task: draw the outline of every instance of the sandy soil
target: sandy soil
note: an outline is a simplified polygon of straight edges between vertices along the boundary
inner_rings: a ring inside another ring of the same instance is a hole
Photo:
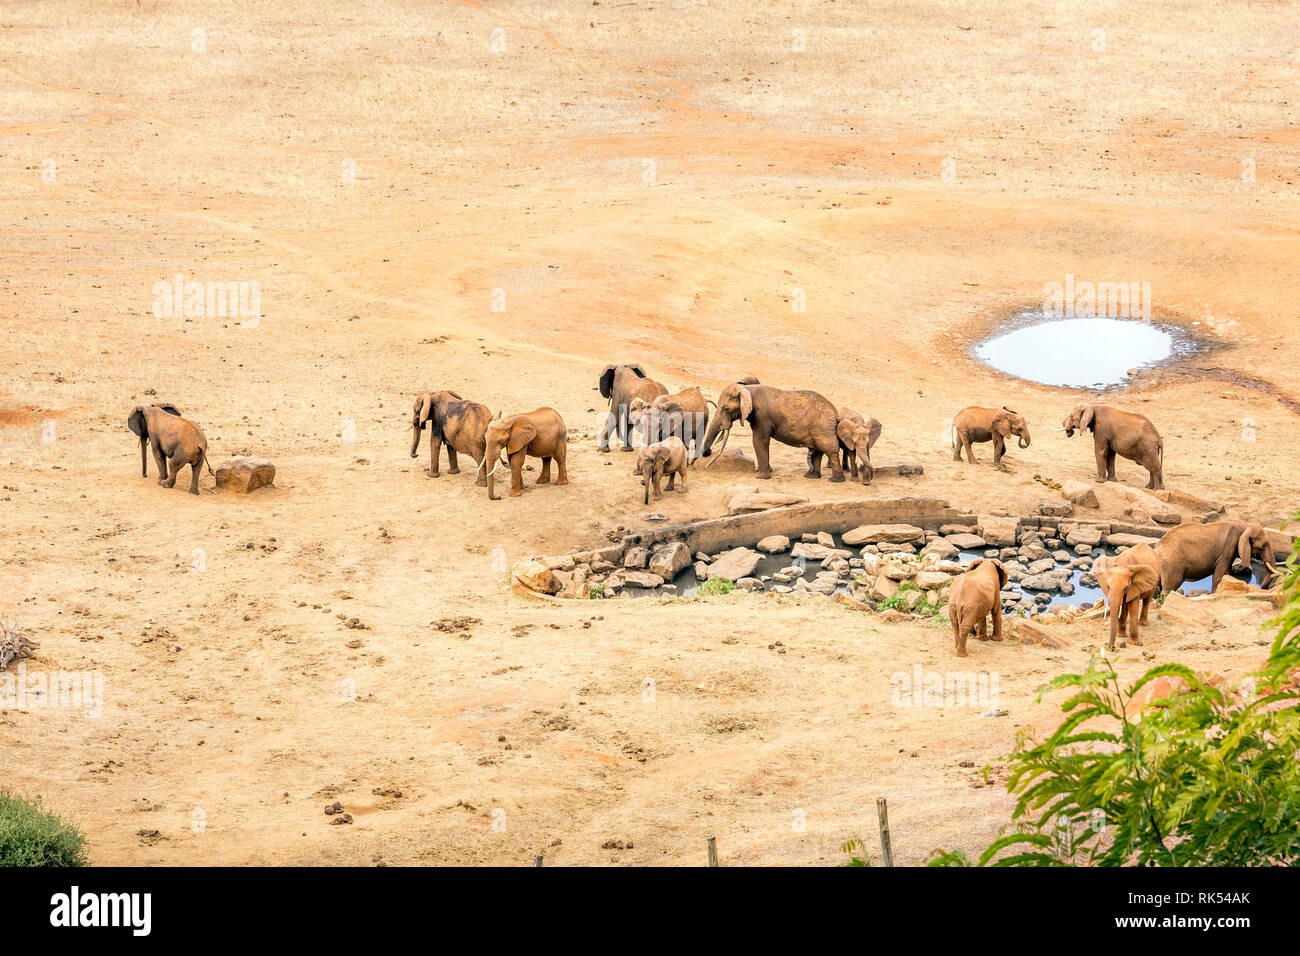
[[[875,838],[875,796],[888,797],[898,861],[920,864],[934,847],[982,848],[1011,808],[996,769],[1020,730],[1051,727],[1055,701],[1035,702],[1039,684],[1084,662],[1101,626],[1072,628],[1076,651],[979,643],[961,666],[999,675],[1001,718],[970,708],[898,708],[890,675],[958,667],[942,624],[889,624],[827,603],[754,598],[535,605],[505,588],[509,561],[603,543],[608,532],[645,527],[629,456],[595,452],[596,374],[609,361],[638,360],[674,389],[695,383],[711,395],[741,374],[820,391],[885,423],[877,455],[924,462],[924,478],[879,480],[871,494],[939,496],[975,510],[1028,508],[1051,494],[1033,478],[1092,477],[1091,447],[1052,431],[1077,394],[1003,378],[968,357],[973,339],[1069,273],[1096,281],[1151,281],[1156,313],[1222,345],[1179,375],[1150,376],[1112,399],[1149,415],[1165,435],[1167,483],[1223,502],[1232,514],[1273,519],[1300,503],[1300,422],[1278,397],[1300,398],[1294,291],[1300,283],[1295,3],[928,3],[353,3],[87,2],[13,0],[0,15],[0,314],[1,612],[41,642],[30,669],[102,672],[103,716],[40,708],[0,712],[0,785],[40,794],[85,826],[95,863],[316,863],[701,864],[712,833],[725,863],[836,863],[846,837]],[[569,422],[571,485],[491,503],[466,473],[430,480],[408,455],[411,396],[445,386],[507,412],[551,404]],[[173,401],[206,430],[214,460],[251,453],[277,462],[276,488],[247,497],[166,489],[140,477],[128,411],[155,396]],[[1125,673],[1171,658],[1223,673],[1261,660],[1260,607],[1227,603],[1212,634],[1157,624]],[[951,462],[943,425],[963,405],[1006,403],[1028,416],[1036,438],[1004,474]],[[200,282],[259,282],[262,319],[155,317],[153,285],[178,274]],[[721,514],[730,477],[696,472],[689,492],[656,506],[677,520]],[[802,479],[802,454],[778,446],[770,486],[819,500],[861,495],[861,489]],[[332,827],[322,809],[337,798],[355,819]],[[1121,481],[1141,486],[1146,475],[1121,462]]]

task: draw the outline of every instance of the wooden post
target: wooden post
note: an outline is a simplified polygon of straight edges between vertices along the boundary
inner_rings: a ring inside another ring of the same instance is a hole
[[[708,860],[708,866],[717,868],[718,864],[716,842],[716,836],[710,836],[707,838]]]
[[[543,855],[536,855],[534,858],[534,867],[543,867]]]
[[[877,805],[882,853],[883,865],[889,867],[894,866],[890,833],[888,818],[886,797],[877,797]]]

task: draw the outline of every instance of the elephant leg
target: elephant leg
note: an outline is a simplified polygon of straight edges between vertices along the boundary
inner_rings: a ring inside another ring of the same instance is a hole
[[[1146,465],[1149,472],[1150,478],[1146,488],[1152,490],[1163,490],[1164,488],[1162,473],[1158,464]]]
[[[677,474],[675,471],[668,473],[668,480],[664,490],[671,491],[675,490],[675,485]]]
[[[754,430],[752,439],[756,460],[756,479],[770,479],[772,475],[769,458],[770,435]]]
[[[1152,596],[1148,595],[1141,600],[1141,610],[1139,624],[1142,626],[1148,626],[1148,613],[1149,607],[1152,601]]]
[[[619,436],[621,444],[621,450],[626,452],[634,450],[631,443],[631,430],[630,423],[627,416],[627,405],[622,403],[619,407],[618,422]]]
[[[831,472],[830,482],[835,483],[841,483],[846,480],[845,471],[840,459],[835,453],[838,444],[832,445],[832,450],[826,453],[828,462],[831,468]]]
[[[447,446],[448,463],[449,465],[448,472],[451,474],[459,474],[460,470],[458,464],[458,453],[449,440]]]
[[[522,475],[524,461],[526,456],[525,452],[523,450],[509,457],[511,471],[511,487],[509,493],[510,496],[517,497],[522,495],[523,482]]]
[[[544,456],[542,459],[542,468],[541,473],[536,484],[549,484],[551,479],[551,468],[552,456]]]
[[[439,468],[442,442],[441,437],[431,434],[429,441],[430,455],[430,467],[428,472],[429,476],[435,478],[440,477],[440,473]]]
[[[1226,559],[1222,557],[1217,562],[1213,572],[1211,586],[1211,593],[1217,592],[1219,586],[1223,578],[1230,572],[1233,558],[1229,555]]]
[[[822,452],[812,448],[807,455],[808,469],[805,474],[805,477],[812,478],[821,478],[821,464]]]
[[[554,456],[558,473],[556,482],[557,486],[563,486],[568,484],[567,469],[567,441],[561,440],[556,447]]]
[[[994,452],[994,467],[1000,470],[1008,470],[1002,461],[1005,448],[1005,443],[1000,435],[995,433],[993,438]]]
[[[199,495],[199,478],[202,458],[191,463],[191,482],[190,493],[194,495]]]
[[[991,612],[992,624],[992,640],[999,642],[1003,640],[1002,613],[1001,597],[999,593],[995,598]]]
[[[475,444],[471,453],[476,461],[480,462],[476,475],[475,485],[482,487],[487,485],[486,477],[488,466],[486,459],[486,444]]]
[[[598,451],[602,453],[610,453],[610,448],[609,442],[611,432],[614,430],[616,419],[612,409],[607,415],[605,420],[601,427],[598,437]]]
[[[1131,645],[1141,645],[1139,630],[1139,600],[1135,599],[1126,603],[1127,628],[1128,640]]]
[[[681,494],[685,494],[687,491],[687,476],[685,466],[680,469],[679,476],[680,474],[680,480],[678,483],[677,491]]]
[[[1107,481],[1107,447],[1098,443],[1095,447],[1095,454],[1097,473],[1097,482],[1103,482]]]
[[[987,615],[981,615],[978,625],[978,639],[982,641],[988,641],[988,624]]]
[[[164,474],[168,476],[161,482],[165,488],[173,488],[182,464],[178,455],[170,460],[168,469],[164,469]]]
[[[968,463],[972,465],[976,464],[977,460],[974,455],[973,450],[973,442],[969,437],[965,437],[964,442]]]
[[[167,460],[163,453],[160,445],[156,442],[151,442],[150,446],[154,457],[159,476],[158,481],[159,485],[164,485],[168,471]]]
[[[1115,468],[1116,460],[1116,451],[1111,447],[1106,454],[1106,473],[1108,481],[1117,481]]]
[[[652,470],[650,478],[652,489],[652,499],[657,501],[661,499],[662,495],[661,480],[661,474],[657,468]]]
[[[962,461],[962,452],[964,445],[964,440],[959,433],[955,438],[954,442],[953,461],[958,462]]]

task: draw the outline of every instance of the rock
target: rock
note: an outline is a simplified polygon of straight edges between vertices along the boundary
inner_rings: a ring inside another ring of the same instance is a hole
[[[659,523],[669,520],[669,516],[667,514],[660,512],[648,512],[643,515],[645,521]]]
[[[267,459],[248,457],[236,457],[226,461],[215,470],[216,488],[228,489],[240,493],[249,493],[262,487],[272,485],[276,472],[274,464]]]
[[[1026,566],[1026,571],[1030,574],[1041,574],[1048,571],[1054,570],[1056,565],[1052,557],[1048,557],[1033,561]]]
[[[790,549],[790,541],[788,537],[777,535],[773,535],[765,537],[759,541],[756,546],[757,550],[765,554],[773,554],[782,553]]]
[[[1053,560],[1059,563],[1066,564],[1070,563],[1072,559],[1071,553],[1063,550],[1053,551],[1051,556]]]
[[[1074,479],[1067,479],[1062,485],[1062,494],[1067,500],[1080,507],[1091,509],[1099,509],[1100,505],[1095,490],[1090,484]]]
[[[891,564],[883,565],[879,573],[883,576],[895,581],[900,581],[909,580],[915,575],[915,569],[907,566]]]
[[[701,581],[707,580],[709,573],[709,564],[702,561],[696,561],[694,567],[694,571],[698,580]]]
[[[909,611],[915,611],[920,604],[926,603],[924,592],[919,591],[910,591],[905,594],[904,603]]]
[[[891,525],[862,525],[842,535],[844,544],[854,546],[867,544],[921,542],[925,540],[925,533],[923,529],[910,525],[895,524]]]
[[[939,535],[946,537],[958,534],[971,533],[972,526],[963,524],[950,523],[941,525],[939,529]]]
[[[1042,502],[1037,506],[1037,510],[1040,515],[1062,517],[1067,517],[1073,515],[1074,507],[1072,503],[1054,502]]]
[[[833,557],[823,562],[823,567],[827,570],[838,574],[847,571],[850,566],[848,561],[840,557]]]
[[[1095,575],[1089,571],[1081,573],[1078,580],[1080,585],[1089,588],[1095,588],[1099,587],[1099,583]]]
[[[927,590],[939,588],[951,581],[951,577],[947,574],[941,571],[931,571],[927,570],[918,572],[915,578],[916,586]]]
[[[1074,553],[1081,556],[1091,556],[1093,548],[1085,544],[1080,544],[1075,546],[1074,547]]]
[[[881,601],[886,600],[892,596],[898,588],[898,583],[883,574],[877,576],[869,592],[872,598]]]
[[[881,565],[881,560],[877,554],[864,551],[861,557],[863,570],[869,573],[874,573],[878,571]]]
[[[575,567],[577,563],[573,555],[564,555],[560,556],[543,559],[547,566],[554,571],[572,571]]]
[[[1182,517],[1178,508],[1161,500],[1153,495],[1137,489],[1120,486],[1121,493],[1138,509],[1147,515],[1158,524],[1169,525],[1175,525],[1181,523]]]
[[[817,543],[829,549],[835,549],[835,542],[832,534],[823,531],[816,534],[816,543]]]
[[[534,558],[529,558],[517,562],[512,569],[512,578],[526,588],[539,593],[550,594],[555,594],[562,588],[554,573],[545,563]]]
[[[666,581],[670,581],[691,562],[691,554],[688,547],[682,542],[678,541],[661,545],[656,548],[648,564],[648,571],[658,575]]]
[[[1058,649],[1067,649],[1071,646],[1069,642],[1054,631],[1043,625],[1025,618],[1016,617],[1011,620],[1010,634],[1023,644],[1033,644]]]
[[[1106,536],[1105,543],[1113,547],[1133,547],[1139,544],[1146,544],[1154,546],[1159,542],[1160,538],[1127,533],[1113,533]]]
[[[1082,544],[1095,547],[1101,543],[1103,535],[1099,528],[1082,525],[1068,533],[1065,539],[1068,544],[1075,546]]]
[[[695,553],[694,560],[698,562],[703,562],[706,564],[710,563],[713,559],[713,557],[704,552],[700,551]]]
[[[1033,544],[1021,546],[1017,553],[1019,558],[1028,562],[1035,562],[1046,559],[1051,560],[1051,553],[1045,548],[1039,545]]]
[[[638,587],[651,589],[660,587],[664,582],[663,578],[648,571],[634,570],[627,570],[623,572],[624,584]]]
[[[944,539],[949,545],[957,549],[964,550],[974,550],[987,547],[987,542],[983,537],[966,532],[947,535]]]
[[[807,503],[807,499],[799,496],[775,493],[740,494],[728,502],[728,512],[733,515],[742,514]]]
[[[835,601],[851,609],[859,611],[871,611],[870,606],[842,592],[835,595]]]
[[[757,592],[763,590],[763,584],[759,579],[752,577],[746,577],[739,579],[736,583],[741,590]]]
[[[838,582],[834,580],[818,579],[808,585],[808,589],[816,593],[828,595],[833,593],[839,586]]]
[[[742,578],[751,576],[761,559],[761,554],[748,548],[740,547],[721,553],[708,568],[709,579],[720,578],[734,582]]]
[[[802,558],[809,561],[824,561],[835,556],[848,556],[851,552],[845,552],[841,554],[835,549],[819,544],[801,542],[794,545],[790,552],[792,558]]]
[[[713,474],[733,473],[745,473],[752,474],[756,472],[755,461],[738,448],[729,448],[704,460],[698,467],[703,467]]]
[[[895,460],[885,460],[872,463],[875,476],[882,477],[894,476],[905,477],[912,477],[924,475],[924,467],[918,463]]]
[[[937,539],[928,543],[922,551],[922,555],[934,555],[941,559],[951,559],[958,555],[958,548],[946,539]]]
[[[1140,688],[1130,698],[1126,705],[1125,710],[1130,713],[1140,713],[1156,703],[1186,688],[1186,680],[1180,676],[1172,675],[1164,675],[1151,680]]]
[[[1054,591],[1059,588],[1060,582],[1056,575],[1048,573],[1040,573],[1025,576],[1019,583],[1023,589],[1038,591]]]
[[[1016,547],[1019,527],[1019,519],[1012,517],[1005,517],[988,515],[979,517],[980,534],[988,545],[995,547]]]
[[[646,569],[650,558],[650,553],[648,549],[644,547],[633,547],[628,549],[623,558],[623,567],[631,569]]]
[[[916,554],[916,547],[910,543],[904,543],[900,544],[892,543],[882,543],[877,546],[879,554]]]
[[[1174,591],[1166,593],[1163,603],[1159,608],[1159,619],[1189,628],[1210,629],[1216,626],[1216,619],[1207,609],[1192,602],[1192,600],[1178,592]]]

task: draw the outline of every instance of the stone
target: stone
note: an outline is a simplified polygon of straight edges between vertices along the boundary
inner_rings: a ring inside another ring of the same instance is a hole
[[[1060,581],[1054,574],[1046,573],[1040,573],[1025,576],[1019,583],[1023,589],[1038,591],[1056,591],[1059,587]]]
[[[731,515],[744,514],[806,503],[808,499],[793,495],[774,493],[739,494],[728,502],[728,510]]]
[[[1019,519],[1012,517],[1004,517],[989,515],[979,517],[980,534],[988,545],[995,547],[1016,547],[1019,527]]]
[[[734,582],[742,578],[751,576],[763,556],[758,552],[742,546],[725,552],[717,556],[712,564],[708,566],[709,579],[720,578]]]
[[[920,604],[926,603],[924,592],[919,591],[910,591],[906,593],[904,600],[905,605],[909,611],[915,611]]]
[[[911,525],[893,524],[891,525],[863,525],[846,532],[842,539],[844,544],[853,546],[869,544],[919,542],[924,542],[925,534],[923,529]]]
[[[602,558],[596,558],[592,560],[590,567],[593,573],[602,574],[615,570],[616,565],[610,561]]]
[[[627,570],[622,573],[625,584],[643,588],[651,589],[660,587],[664,582],[663,578],[648,571],[634,570]]]
[[[983,537],[966,532],[946,535],[944,539],[950,546],[960,550],[974,550],[986,547],[987,543]]]
[[[577,563],[573,555],[561,555],[563,556],[553,557],[543,559],[547,566],[554,571],[572,571],[575,567]]]
[[[713,557],[704,552],[701,551],[694,554],[694,560],[698,562],[703,562],[706,564],[710,563],[713,559]]]
[[[1016,638],[1021,644],[1033,644],[1058,649],[1068,649],[1072,646],[1067,640],[1048,627],[1028,619],[1016,617],[1011,620],[1010,632],[1012,637]]]
[[[1139,544],[1146,544],[1154,546],[1159,542],[1160,538],[1128,533],[1113,533],[1106,536],[1105,543],[1113,547],[1133,547]]]
[[[757,550],[766,554],[773,554],[782,553],[790,549],[790,542],[789,538],[781,535],[773,535],[765,537],[759,541],[756,546]]]
[[[880,477],[896,476],[901,477],[916,477],[924,474],[924,466],[918,463],[895,460],[873,461],[873,469],[875,476]]]
[[[1161,500],[1153,495],[1137,489],[1120,486],[1121,492],[1132,504],[1136,508],[1147,515],[1158,524],[1169,525],[1175,525],[1181,523],[1182,517],[1178,508]]]
[[[1074,553],[1081,556],[1091,556],[1093,548],[1086,544],[1074,545]]]
[[[951,559],[958,555],[958,548],[945,539],[940,538],[929,542],[921,552],[922,556],[929,555],[934,555],[941,559]]]
[[[1074,508],[1073,504],[1066,502],[1040,502],[1036,509],[1040,515],[1059,517],[1066,517],[1071,516],[1074,512]]]
[[[1052,557],[1048,557],[1033,561],[1026,566],[1026,571],[1032,575],[1041,574],[1054,569],[1056,565]]]
[[[644,569],[647,567],[650,557],[649,549],[644,547],[633,547],[628,549],[623,558],[623,567],[631,569]]]
[[[1062,493],[1065,498],[1078,507],[1090,509],[1099,509],[1100,505],[1095,490],[1092,485],[1075,479],[1067,479],[1062,485]]]
[[[877,600],[886,600],[892,596],[898,588],[898,583],[883,574],[878,575],[869,593],[871,597]]]
[[[1072,558],[1071,554],[1068,552],[1063,550],[1053,551],[1051,556],[1053,560],[1059,563],[1067,564],[1071,562]]]
[[[240,456],[227,460],[214,471],[216,488],[228,489],[240,493],[249,493],[262,487],[273,485],[276,469],[273,463],[266,459]]]
[[[962,524],[950,523],[940,525],[939,532],[940,535],[946,537],[957,534],[971,533],[972,525]]]
[[[940,588],[951,581],[951,576],[941,571],[927,571],[919,571],[914,579],[918,587],[928,590]]]
[[[835,601],[853,610],[862,611],[871,611],[870,606],[842,592],[835,595]]]
[[[747,591],[762,591],[763,585],[759,579],[752,577],[746,577],[738,580],[735,584],[741,589]]]
[[[833,593],[839,586],[837,582],[833,580],[819,579],[808,585],[808,589],[816,593],[828,595]]]
[[[830,571],[837,573],[842,573],[847,571],[850,566],[848,561],[840,557],[833,557],[823,563],[823,567]]]
[[[1101,543],[1103,535],[1099,528],[1082,525],[1068,533],[1065,540],[1069,545],[1076,546],[1082,544],[1095,547]]]
[[[878,553],[883,554],[916,554],[916,547],[910,543],[903,543],[899,544],[893,543],[882,543],[878,546]]]
[[[666,581],[670,581],[691,562],[691,554],[689,548],[682,542],[678,541],[661,545],[656,548],[648,564],[648,570],[658,575]]]
[[[887,565],[883,565],[879,573],[883,576],[895,581],[899,581],[910,580],[914,575],[914,569],[906,566],[898,565]]]
[[[1210,629],[1216,626],[1216,619],[1206,608],[1199,606],[1190,599],[1177,591],[1166,593],[1163,603],[1159,607],[1159,619],[1190,628]]]
[[[1021,547],[1017,552],[1019,557],[1023,560],[1030,562],[1036,562],[1045,559],[1051,560],[1051,553],[1045,548],[1036,544],[1028,544]]]
[[[794,545],[790,552],[792,558],[800,558],[811,561],[823,561],[833,556],[834,550],[819,544],[801,542]]]
[[[534,558],[529,558],[517,562],[512,568],[512,578],[527,589],[544,594],[556,594],[561,588],[561,584],[552,570],[544,562]]]
[[[823,531],[816,534],[816,543],[817,543],[829,549],[833,549],[836,547],[833,535]]]
[[[727,448],[720,453],[714,454],[703,462],[702,467],[715,474],[731,473],[752,474],[756,472],[756,465],[753,459],[747,455],[739,448]]]
[[[695,574],[698,580],[702,581],[707,580],[709,573],[709,563],[701,561],[696,561],[694,567]]]

